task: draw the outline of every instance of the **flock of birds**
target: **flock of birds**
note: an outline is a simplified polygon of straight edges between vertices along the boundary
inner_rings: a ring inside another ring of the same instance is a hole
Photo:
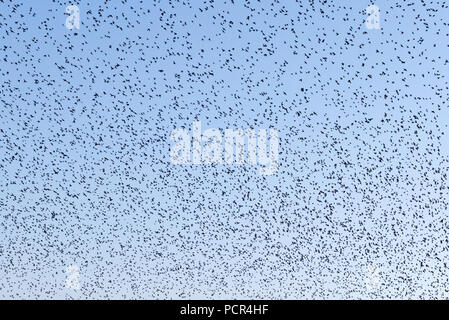
[[[405,1],[287,1],[235,0],[100,1],[46,2],[2,0],[0,10],[0,298],[130,299],[209,298],[321,299],[340,298],[449,298],[448,134],[449,2],[425,0]],[[279,171],[273,176],[261,176],[253,165],[173,165],[170,161],[170,131],[183,127],[189,130],[193,121],[201,120],[204,128],[276,128],[280,137]],[[367,30],[365,8],[373,3],[380,7],[380,30]],[[65,27],[67,5],[79,6],[81,28],[69,30]],[[67,266],[79,267],[79,289],[66,287]],[[379,270],[375,280],[366,268]]]

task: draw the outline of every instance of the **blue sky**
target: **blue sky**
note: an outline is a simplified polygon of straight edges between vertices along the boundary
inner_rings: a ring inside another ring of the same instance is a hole
[[[260,298],[275,299],[447,297],[448,192],[447,187],[449,110],[447,105],[448,45],[447,23],[449,10],[444,2],[380,1],[342,1],[265,2],[253,1],[163,2],[138,1],[75,2],[29,1],[0,3],[1,68],[0,159],[0,298],[148,298]],[[279,171],[273,176],[260,176],[256,165],[173,165],[170,161],[170,131],[183,127],[191,131],[192,121],[201,121],[203,128],[278,129],[280,140]],[[380,8],[381,30],[367,30],[365,8],[374,2]],[[71,4],[80,6],[80,30],[67,30],[65,8]],[[77,265],[80,270],[80,290],[66,288],[66,266]],[[381,281],[375,290],[365,287],[367,265],[379,268]]]

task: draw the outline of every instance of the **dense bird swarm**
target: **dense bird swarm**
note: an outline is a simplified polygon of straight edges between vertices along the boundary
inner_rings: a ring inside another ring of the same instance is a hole
[[[82,1],[70,3],[55,1],[0,1],[0,298],[349,298],[449,298],[448,134],[449,4],[444,1],[236,1]],[[279,131],[279,169],[274,175],[259,175],[257,166],[219,164],[175,165],[170,162],[170,133],[177,128],[191,129],[193,121],[202,121],[203,128],[273,128]],[[367,29],[365,8],[374,3],[380,8],[380,29]],[[67,5],[79,6],[81,27],[70,30],[65,26]],[[79,268],[79,289],[66,287],[69,265]]]

